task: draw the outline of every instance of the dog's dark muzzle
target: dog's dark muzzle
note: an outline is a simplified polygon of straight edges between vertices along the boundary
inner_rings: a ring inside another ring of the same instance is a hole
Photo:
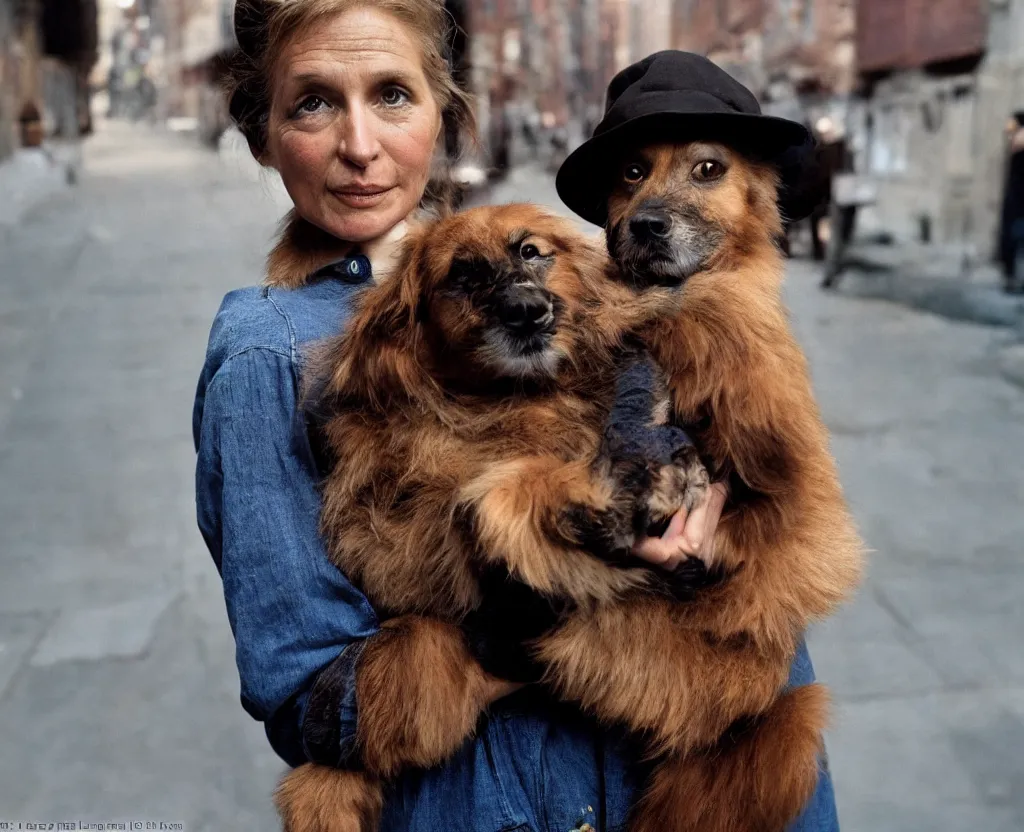
[[[673,220],[666,210],[655,209],[641,209],[629,219],[629,230],[633,240],[642,245],[656,246],[668,239],[672,229]]]
[[[499,315],[502,324],[510,336],[522,342],[529,342],[554,334],[556,325],[556,307],[553,295],[543,288],[531,283],[508,286],[503,293],[499,310]]]
[[[644,202],[611,229],[607,237],[610,254],[619,266],[624,279],[638,290],[653,287],[678,288],[702,266],[714,245],[715,232],[699,213],[684,206],[669,207],[661,201],[652,199]]]

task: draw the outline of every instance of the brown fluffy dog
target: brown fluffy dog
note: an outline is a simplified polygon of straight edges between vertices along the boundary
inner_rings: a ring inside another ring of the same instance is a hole
[[[324,523],[336,562],[381,611],[397,615],[369,642],[357,672],[359,743],[369,776],[301,768],[284,783],[278,799],[290,831],[359,829],[344,808],[361,807],[363,828],[371,829],[380,804],[374,778],[441,762],[462,743],[501,684],[472,660],[457,623],[480,602],[480,571],[495,564],[535,590],[576,603],[559,627],[536,644],[552,688],[610,723],[624,724],[648,737],[659,765],[632,822],[635,831],[780,832],[807,801],[815,785],[828,700],[820,685],[782,693],[799,638],[810,621],[827,614],[853,588],[860,569],[860,544],[846,511],[802,356],[789,331],[779,295],[782,272],[775,174],[717,145],[651,148],[631,163],[611,203],[609,245],[621,274],[566,225],[523,206],[481,210],[447,220],[416,240],[399,275],[371,291],[333,357],[327,442],[343,462],[326,483]],[[704,482],[688,459],[654,472],[638,489],[635,470],[596,457],[614,386],[616,346],[644,324],[651,351],[668,375],[676,418],[692,430],[717,476],[728,479],[734,497],[716,539],[716,560],[730,579],[685,604],[660,591],[650,571],[607,563],[580,550],[580,541],[603,541],[606,556],[627,551],[642,516],[666,514],[698,495]]]
[[[472,734],[480,714],[507,684],[486,674],[471,656],[459,623],[482,602],[482,575],[492,567],[550,598],[565,599],[581,610],[625,596],[668,596],[671,580],[625,560],[639,530],[700,498],[708,478],[694,451],[681,453],[672,464],[651,468],[641,461],[603,459],[599,454],[603,428],[613,402],[618,360],[625,338],[658,313],[664,299],[642,295],[608,276],[608,256],[566,222],[527,205],[479,209],[442,220],[411,239],[405,260],[392,278],[367,291],[344,336],[325,352],[326,382],[315,398],[328,415],[323,432],[328,447],[341,462],[325,481],[323,523],[332,559],[389,620],[367,643],[357,669],[358,743],[366,775],[305,766],[285,778],[276,798],[289,832],[372,830],[381,806],[378,782],[409,766],[427,767],[444,761]],[[579,548],[584,538],[616,563],[611,565]]]
[[[719,144],[652,145],[629,155],[609,202],[608,246],[625,282],[641,294],[663,298],[665,314],[646,339],[653,356],[668,376],[676,421],[690,430],[713,476],[729,481],[731,499],[716,536],[715,560],[732,577],[686,606],[655,599],[634,599],[600,606],[589,616],[580,614],[540,647],[557,690],[605,719],[645,731],[665,756],[635,817],[635,832],[673,829],[709,832],[770,832],[784,829],[813,793],[828,700],[818,684],[781,695],[801,633],[851,593],[861,570],[862,546],[847,511],[802,354],[790,331],[781,298],[784,264],[776,242],[781,232],[774,172]],[[609,676],[610,669],[634,682],[617,686]]]

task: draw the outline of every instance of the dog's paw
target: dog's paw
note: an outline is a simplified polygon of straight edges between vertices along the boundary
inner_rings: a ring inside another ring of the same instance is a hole
[[[481,603],[462,621],[462,628],[466,636],[470,651],[484,670],[494,677],[518,683],[538,682],[543,674],[543,666],[534,658],[532,644],[557,626],[563,615],[570,607],[568,602],[548,597],[510,576],[506,570],[487,566],[480,575]]]
[[[685,602],[693,600],[700,592],[714,587],[723,582],[727,576],[720,565],[709,566],[700,558],[691,556],[683,560],[673,571],[659,570],[659,585],[669,596],[678,601]]]
[[[660,467],[653,478],[644,508],[646,512],[646,535],[659,536],[664,533],[673,515],[682,509],[690,511],[704,500],[710,485],[710,477],[694,446],[686,446],[674,452],[671,463]]]
[[[631,507],[627,504],[614,504],[605,509],[599,509],[585,504],[573,503],[562,510],[558,522],[561,535],[566,542],[583,549],[603,561],[614,564],[624,563],[629,557],[636,538]]]

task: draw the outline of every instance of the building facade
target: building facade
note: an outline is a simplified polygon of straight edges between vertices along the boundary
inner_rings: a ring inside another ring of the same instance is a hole
[[[584,138],[602,114],[606,84],[618,70],[656,51],[674,47],[707,55],[756,91],[769,112],[812,123],[825,116],[843,119],[856,83],[854,0],[469,0],[471,87],[477,95],[488,145],[494,147],[510,122],[566,131],[570,145]]]
[[[855,0],[675,0],[672,21],[672,47],[705,54],[753,90],[768,112],[811,124],[826,116],[840,119],[856,84],[855,51]]]
[[[10,155],[20,144],[19,116],[30,111],[40,113],[46,134],[51,137],[74,138],[90,129],[88,75],[97,55],[96,0],[0,0],[0,161]]]
[[[1006,157],[1005,125],[1012,112],[1024,108],[1024,1],[1019,0],[860,0],[858,11],[857,66],[862,90],[849,120],[858,145],[858,170],[874,180],[879,195],[872,218],[899,240],[939,242],[962,248],[966,261],[983,261],[993,253],[1000,209]]]
[[[18,143],[18,111],[20,98],[19,57],[15,46],[16,24],[13,0],[0,0],[0,162],[12,154]]]

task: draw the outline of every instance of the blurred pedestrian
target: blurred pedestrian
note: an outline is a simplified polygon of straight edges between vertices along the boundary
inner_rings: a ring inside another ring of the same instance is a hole
[[[998,252],[1004,275],[1004,289],[1010,293],[1024,293],[1024,111],[1017,111],[1006,125],[1008,154],[999,237]]]
[[[295,207],[269,260],[265,285],[228,294],[214,322],[194,409],[198,523],[223,580],[227,610],[235,640],[243,707],[264,724],[272,747],[291,765],[357,766],[367,737],[357,694],[363,647],[380,636],[380,619],[364,597],[329,561],[319,530],[320,499],[317,442],[298,406],[299,381],[311,344],[338,334],[363,284],[388,278],[408,226],[421,210],[448,204],[451,182],[429,177],[445,124],[472,131],[470,100],[455,85],[444,57],[450,34],[442,0],[239,0],[234,13],[239,50],[230,110],[258,162],[278,170]],[[623,825],[644,771],[627,739],[532,688],[492,706],[492,718],[436,769],[406,771],[393,781],[380,823],[381,832],[463,830],[610,828]],[[659,563],[705,553],[725,497],[718,488],[700,508],[678,517],[663,538],[645,542],[636,554]],[[422,689],[395,690],[395,697],[430,696],[428,673]],[[399,733],[415,733],[415,726],[400,726]]]
[[[540,130],[540,117],[535,108],[527,108],[523,116],[521,129],[524,142],[530,159],[536,160],[539,155],[541,139]]]
[[[809,227],[812,259],[818,263],[826,259],[827,248],[822,232],[822,223],[830,217],[834,196],[833,184],[837,175],[852,170],[852,157],[843,129],[830,118],[821,118],[813,128],[805,124],[815,137],[816,143],[813,152],[816,171],[814,195],[807,195],[813,202],[813,208],[806,219]],[[855,208],[846,207],[840,213],[839,228],[829,228],[830,235],[838,235],[835,241],[845,243],[852,234]],[[793,230],[799,226],[799,222],[785,222],[783,247],[784,253],[789,257]]]

